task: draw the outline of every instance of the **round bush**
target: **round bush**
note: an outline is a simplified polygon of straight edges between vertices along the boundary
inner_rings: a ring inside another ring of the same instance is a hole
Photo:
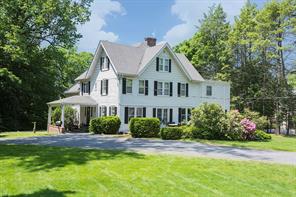
[[[226,115],[224,111],[220,105],[216,104],[210,104],[204,103],[198,107],[193,110],[192,113],[191,119],[193,126],[194,126],[200,129],[200,136],[201,138],[210,139],[224,139],[225,137],[224,132],[226,128],[227,130],[227,122]]]
[[[183,134],[182,128],[178,127],[165,127],[167,128],[162,128],[160,132],[160,137],[165,140],[175,140],[180,139],[182,138],[182,134]]]
[[[244,128],[241,124],[241,119],[242,121],[243,117],[239,112],[238,110],[232,110],[227,113],[227,128],[225,131],[225,138],[228,140],[243,140],[244,138]]]
[[[200,129],[197,128],[193,126],[187,126],[183,128],[183,133],[182,137],[183,139],[198,138],[197,136],[201,135],[200,134]]]
[[[132,136],[132,137],[137,138],[148,137],[146,138],[153,137],[158,137],[160,130],[160,120],[157,118],[133,118],[130,120],[129,129]]]
[[[90,122],[89,131],[96,134],[104,133],[105,134],[116,134],[118,131],[120,127],[121,122],[119,117],[115,116],[104,116],[106,117],[101,117],[93,119]]]

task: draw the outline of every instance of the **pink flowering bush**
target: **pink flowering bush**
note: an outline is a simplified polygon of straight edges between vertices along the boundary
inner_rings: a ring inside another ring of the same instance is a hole
[[[240,123],[243,127],[245,132],[244,131],[245,135],[245,139],[252,139],[253,134],[256,130],[256,124],[250,120],[246,118],[242,119]]]

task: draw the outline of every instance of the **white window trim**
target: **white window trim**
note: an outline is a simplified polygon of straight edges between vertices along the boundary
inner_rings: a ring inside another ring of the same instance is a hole
[[[159,119],[158,114],[159,109],[161,112],[161,119],[160,117],[161,124],[165,124],[169,123],[170,118],[169,115],[170,117],[169,110],[171,109],[167,108],[156,108],[156,114],[155,114],[157,119],[158,117]],[[165,109],[167,111],[166,114],[166,121],[164,121],[164,113]]]
[[[164,72],[168,73],[169,71],[169,62],[170,58],[164,57],[159,57],[159,70],[158,68],[159,72]],[[167,68],[167,70],[165,70],[166,64],[165,65],[166,59],[168,63]],[[160,66],[161,65],[160,62],[162,61],[162,70]]]
[[[126,94],[132,94],[133,92],[133,79],[126,78]],[[128,92],[128,81],[131,81],[131,92]]]
[[[106,56],[102,58],[104,58],[104,59],[102,67],[102,71],[105,71],[109,70],[108,67],[108,63],[107,58],[109,57]]]
[[[186,83],[180,83],[180,96],[182,97],[186,97]],[[182,87],[184,88],[183,92],[184,91],[183,93],[185,94],[182,94]]]
[[[170,82],[164,81],[158,81],[157,84],[157,96],[164,96],[169,96],[170,94]],[[168,89],[167,87],[168,93],[167,95],[165,93],[165,84],[168,84]],[[161,94],[159,94],[159,87],[158,89],[160,82],[162,84],[161,87]]]
[[[138,81],[138,95],[145,95],[146,91],[145,93],[146,90],[144,89],[146,88],[145,85],[145,80],[142,80],[142,79]],[[143,93],[140,93],[140,84],[141,80],[144,84],[143,85]]]
[[[109,79],[103,79],[102,82],[102,95],[105,96],[107,95],[107,87],[108,89],[106,81]]]

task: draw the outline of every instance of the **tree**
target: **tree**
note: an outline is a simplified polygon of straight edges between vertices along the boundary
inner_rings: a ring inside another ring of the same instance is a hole
[[[15,129],[28,129],[32,127],[32,122],[36,121],[39,128],[45,127],[46,123],[47,109],[46,102],[58,98],[60,93],[64,88],[59,82],[58,65],[56,59],[61,54],[58,48],[71,48],[81,36],[77,31],[76,26],[85,22],[89,19],[89,7],[92,0],[26,0],[28,1],[18,0],[13,1],[7,0],[1,0],[0,5],[0,67],[5,68],[9,71],[9,75],[13,75],[21,81],[18,87],[15,81],[5,84],[5,89],[12,89],[17,88],[14,94],[14,100],[8,100],[0,104],[1,111],[0,116],[1,127],[6,130]],[[16,109],[4,112],[2,109]]]
[[[189,59],[191,62],[202,75],[204,77],[208,79],[215,79],[228,80],[230,79],[231,61],[231,54],[227,46],[227,42],[230,30],[230,26],[228,22],[226,22],[226,14],[221,6],[221,5],[211,7],[209,11],[200,22],[200,26],[196,34],[189,40],[182,43],[175,48],[176,51],[184,53]]]

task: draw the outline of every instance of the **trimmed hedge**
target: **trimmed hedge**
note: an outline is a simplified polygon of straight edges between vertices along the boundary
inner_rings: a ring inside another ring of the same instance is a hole
[[[119,130],[121,123],[120,118],[116,116],[104,116],[106,117],[101,117],[92,119],[90,122],[89,131],[96,134],[102,134],[100,133],[109,134],[116,134]]]
[[[181,139],[183,134],[183,132],[182,128],[178,127],[165,127],[167,128],[162,128],[160,132],[160,137],[165,140],[174,140]]]
[[[132,136],[132,137],[137,138],[147,137],[145,138],[153,137],[158,137],[160,130],[160,122],[158,118],[133,118],[130,120],[129,129]]]

